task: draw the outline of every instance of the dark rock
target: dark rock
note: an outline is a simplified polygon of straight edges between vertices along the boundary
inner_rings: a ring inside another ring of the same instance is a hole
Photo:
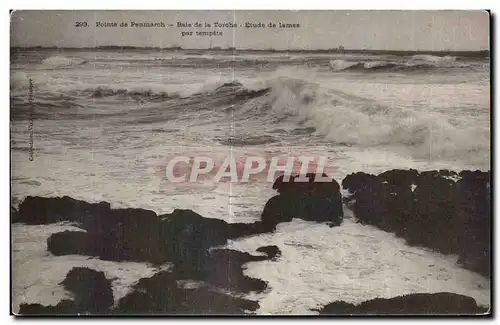
[[[160,228],[160,237],[168,243],[167,248],[168,260],[177,263],[195,263],[199,260],[204,260],[207,253],[207,248],[226,244],[230,234],[230,228],[229,224],[222,220],[217,219],[205,218],[190,210],[176,210],[171,214],[159,216],[162,218]]]
[[[491,268],[491,195],[490,173],[477,172],[461,173],[462,179],[457,182],[455,199],[457,211],[457,228],[461,230],[459,257],[459,262],[470,269],[485,275],[489,275]]]
[[[106,202],[97,203],[93,204],[71,198],[66,196],[53,198],[35,197],[28,196],[19,206],[19,211],[17,221],[25,224],[34,225],[55,223],[63,221],[82,222],[85,220],[87,215],[102,215],[110,209],[110,204]]]
[[[412,211],[413,217],[409,220],[407,236],[410,244],[430,247],[436,249],[445,254],[458,253],[459,248],[457,223],[455,219],[456,212],[453,198],[454,194],[454,182],[441,176],[435,171],[429,172],[422,172],[416,183],[417,185],[413,192],[413,198],[415,203]]]
[[[223,289],[235,292],[248,292],[255,291],[259,292],[265,290],[267,287],[267,283],[259,279],[249,277],[243,274],[243,264],[253,261],[261,261],[269,259],[267,256],[254,256],[250,254],[229,249],[218,249],[210,251],[209,268],[206,280],[209,283]]]
[[[267,282],[243,275],[243,264],[253,261],[260,261],[274,258],[281,253],[276,246],[260,248],[268,256],[257,256],[228,249],[212,249],[212,247],[226,244],[228,239],[257,234],[274,230],[276,225],[269,226],[260,221],[250,224],[230,224],[222,220],[205,218],[190,210],[175,210],[171,213],[158,216],[152,211],[140,209],[111,209],[105,204],[91,204],[66,197],[60,198],[38,198],[29,198],[22,203],[23,221],[32,224],[40,224],[63,221],[74,222],[85,231],[66,231],[50,235],[47,241],[48,250],[55,255],[78,254],[98,257],[103,260],[122,261],[126,260],[158,264],[173,262],[172,272],[158,275],[159,284],[155,279],[139,281],[137,290],[124,298],[113,312],[145,312],[154,311],[174,313],[240,313],[258,308],[258,303],[229,296],[206,288],[186,289],[177,287],[177,281],[186,280],[202,281],[215,290],[222,290],[240,293],[266,290]],[[107,313],[113,302],[109,284],[102,273],[82,268],[76,268],[69,272],[62,284],[75,294],[75,301],[65,300],[54,306],[42,306],[34,304],[23,304],[22,309],[25,313]],[[99,283],[100,293],[92,283]],[[41,209],[42,213],[32,214],[36,209]],[[147,287],[150,282],[154,283],[154,287]]]
[[[84,313],[84,312],[79,311],[77,306],[74,301],[65,299],[60,301],[57,305],[53,305],[45,306],[37,303],[33,304],[28,304],[24,303],[20,304],[19,315],[34,315],[38,316],[61,315],[73,315]]]
[[[20,306],[18,314],[21,315],[46,315],[53,314],[52,310],[50,310],[56,307],[54,306],[45,306],[38,303],[31,304],[22,303]]]
[[[203,315],[207,314],[218,315],[239,315],[246,314],[253,312],[259,308],[258,302],[241,298],[235,297],[221,293],[215,292],[207,288],[203,287],[195,290],[186,290],[186,298],[182,303],[181,313],[186,314],[196,314]]]
[[[11,206],[10,209],[11,223],[18,223],[19,221],[19,215],[17,209]]]
[[[165,245],[166,241],[160,239],[160,220],[154,212],[140,209],[112,209],[101,215],[89,215],[78,225],[88,232],[67,231],[51,235],[47,241],[48,250],[55,255],[76,254],[96,256],[104,260],[121,261],[144,261],[154,263],[164,263],[167,259]]]
[[[198,314],[202,315],[209,314],[243,314],[247,311],[255,311],[259,306],[257,302],[234,297],[213,291],[210,288],[204,287],[193,289],[188,289],[178,288],[177,279],[174,274],[164,271],[156,274],[150,278],[141,279],[134,287],[134,291],[130,293],[119,301],[117,306],[112,312],[116,314],[191,314],[189,315]]]
[[[380,315],[425,315],[464,314],[473,315],[485,313],[488,309],[477,306],[476,302],[473,298],[466,296],[447,292],[430,294],[424,293],[410,294],[387,299],[383,298],[377,298],[363,302],[358,305],[351,304],[343,301],[334,302],[329,304],[318,310],[321,315],[357,315],[361,314]]]
[[[158,264],[166,261],[165,248],[165,240],[161,238],[160,229],[160,218],[152,211],[140,209],[113,209],[98,218],[90,218],[84,222],[84,226],[92,237],[101,245],[100,254],[100,259],[119,261],[125,260],[134,261],[145,261]]]
[[[261,221],[258,221],[253,223],[229,223],[229,238],[234,239],[232,238],[237,238],[255,235],[270,232],[276,231],[276,224],[267,224]]]
[[[268,257],[268,259],[275,259],[281,256],[281,251],[277,246],[273,245],[268,245],[270,246],[265,246],[257,248],[256,251],[266,253]]]
[[[293,219],[296,205],[299,203],[297,202],[290,201],[289,197],[286,194],[282,195],[280,194],[269,199],[266,203],[263,210],[261,218],[262,218],[262,223],[267,227],[272,228],[276,228],[276,225],[283,222],[289,222]]]
[[[458,175],[455,171],[445,170],[439,170],[438,172],[441,177],[456,177]]]
[[[269,252],[267,256],[255,256],[247,253],[229,249],[213,249],[210,251],[205,251],[195,260],[178,261],[174,266],[172,270],[177,279],[187,279],[203,281],[224,290],[236,292],[249,292],[253,291],[258,292],[265,290],[267,287],[267,283],[261,280],[249,277],[243,274],[243,264],[250,262],[267,260],[272,259],[280,252],[278,248],[269,246],[263,249]]]
[[[490,173],[478,171],[463,171],[458,174],[447,170],[418,172],[414,170],[391,170],[376,176],[363,173],[349,174],[343,181],[343,187],[354,193],[351,197],[354,214],[360,223],[373,225],[383,230],[393,232],[398,236],[405,238],[410,245],[426,246],[447,254],[459,254],[461,264],[488,277],[490,268],[490,189]]]
[[[170,272],[162,271],[149,278],[143,278],[139,280],[137,284],[132,288],[135,290],[119,300],[117,307],[113,309],[113,313],[123,314],[124,313],[130,314],[143,313],[159,313],[163,312],[168,313],[175,311],[177,305],[182,297],[182,291],[178,289],[176,280]]]
[[[87,232],[67,231],[51,235],[47,241],[48,250],[55,255],[77,254],[93,256],[97,256],[102,260],[148,262],[156,264],[161,264],[165,262],[194,263],[199,260],[203,260],[209,248],[226,244],[228,239],[257,234],[274,230],[274,227],[269,227],[260,222],[249,224],[229,224],[223,220],[206,218],[190,210],[175,210],[170,214],[158,216],[152,211],[140,209],[108,209],[95,213],[88,213],[80,219],[78,226]]]
[[[106,313],[113,304],[114,302],[111,281],[106,278],[104,272],[97,271],[84,267],[73,267],[67,274],[65,279],[60,284],[67,290],[74,294],[74,300],[76,305],[79,310],[83,310],[92,313]]]
[[[256,256],[232,250],[208,250],[213,247],[226,244],[228,239],[243,235],[250,235],[257,231],[265,230],[260,222],[246,226],[242,224],[229,224],[222,220],[205,218],[190,210],[176,210],[172,213],[159,216],[150,211],[137,209],[108,210],[107,215],[85,221],[82,227],[86,228],[87,232],[66,231],[54,234],[47,240],[48,250],[55,255],[76,254],[95,256],[105,260],[121,261],[125,260],[150,262],[158,264],[168,261],[174,264],[173,271],[178,279],[200,280],[222,289],[238,292],[263,291],[267,286],[266,282],[243,275],[243,264],[252,261],[259,261],[272,258],[279,252],[278,248],[267,247],[269,256]]]
[[[162,234],[167,238],[179,244],[179,246],[184,246],[185,244],[194,245],[198,248],[208,248],[213,246],[225,244],[230,232],[230,228],[228,223],[219,219],[205,218],[191,210],[183,210],[175,209],[171,214],[161,215],[162,223],[162,228],[167,232]],[[184,249],[180,247],[178,249]]]
[[[273,185],[273,189],[277,190],[279,194],[267,201],[261,219],[266,228],[273,228],[278,224],[282,222],[288,222],[295,218],[297,218],[309,221],[326,222],[336,225],[340,225],[343,218],[342,200],[339,184],[333,179],[327,182],[317,180],[317,175],[309,173],[304,176],[309,180],[305,182],[300,181],[299,176],[291,176],[288,182],[284,180],[284,175],[277,178]],[[322,177],[328,177],[324,173]]]
[[[272,188],[276,190],[280,194],[284,192],[290,186],[287,184],[293,182],[294,178],[294,177],[290,175],[287,181],[284,181],[284,179],[285,175],[282,175],[278,177],[273,184]]]
[[[378,175],[378,179],[383,182],[387,182],[390,185],[400,187],[409,187],[413,183],[415,183],[419,175],[418,171],[413,169],[405,170],[397,169],[387,171]]]
[[[351,174],[347,175],[342,182],[342,188],[346,189],[352,194],[356,193],[360,189],[361,189],[377,181],[377,177],[374,175],[361,172]]]

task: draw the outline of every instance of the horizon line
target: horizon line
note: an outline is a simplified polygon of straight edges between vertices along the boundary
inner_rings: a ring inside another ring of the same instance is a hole
[[[446,49],[440,50],[427,50],[421,49],[403,50],[381,49],[365,49],[343,48],[344,49],[334,48],[302,49],[301,48],[287,49],[275,49],[271,48],[265,49],[243,48],[227,47],[219,47],[217,46],[209,48],[184,48],[180,46],[168,46],[164,47],[152,46],[140,46],[118,45],[104,45],[94,46],[72,47],[46,46],[34,45],[36,46],[10,46],[11,49],[68,49],[85,50],[89,49],[93,50],[106,49],[146,49],[187,51],[185,50],[198,51],[248,51],[271,52],[321,52],[344,53],[355,53],[364,52],[368,53],[372,52],[399,53],[452,53],[469,54],[489,53],[491,49],[465,50],[450,50]]]

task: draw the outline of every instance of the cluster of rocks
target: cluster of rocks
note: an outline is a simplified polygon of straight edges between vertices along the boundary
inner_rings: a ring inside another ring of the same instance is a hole
[[[340,226],[343,220],[342,198],[339,185],[334,179],[326,182],[315,182],[316,175],[308,174],[309,181],[303,183],[294,175],[287,182],[282,175],[272,184],[278,193],[267,202],[261,216],[261,220],[253,223],[230,223],[217,219],[205,218],[191,210],[175,210],[169,214],[158,215],[152,211],[141,209],[112,209],[108,202],[90,203],[65,196],[56,198],[28,197],[19,205],[19,210],[11,208],[11,222],[38,225],[66,221],[74,223],[82,231],[65,231],[53,234],[47,240],[47,251],[57,256],[74,254],[92,256],[103,260],[147,262],[156,265],[171,263],[171,269],[138,281],[131,293],[114,303],[111,282],[100,272],[84,268],[73,268],[61,284],[75,296],[74,300],[62,300],[57,306],[43,306],[39,304],[22,304],[19,314],[74,314],[79,313],[102,314],[241,314],[255,311],[259,306],[257,302],[235,297],[234,294],[264,291],[267,287],[267,282],[243,275],[244,263],[278,259],[281,253],[277,246],[267,246],[256,249],[262,255],[254,255],[229,249],[215,249],[232,239],[275,231],[278,224],[297,218],[310,221],[325,222],[332,226]],[[489,271],[489,209],[489,173],[475,172],[463,172],[459,175],[446,171],[418,173],[414,170],[394,170],[378,175],[359,173],[349,175],[342,182],[343,187],[353,193],[349,199],[360,222],[370,224],[405,237],[409,243],[431,247],[446,253],[459,253],[462,261],[470,267],[486,275]],[[320,313],[396,313],[400,310],[423,312],[424,307],[414,309],[405,302],[407,298],[395,298],[384,303],[367,303],[357,306],[338,301],[323,308]],[[470,312],[472,303],[452,294],[445,296],[416,296],[417,306],[423,306],[434,299],[450,299],[465,302],[457,307],[461,312]],[[181,284],[187,281],[202,283],[195,288],[187,288]],[[450,180],[453,175],[461,178],[457,182]]]
[[[490,172],[472,171],[463,171],[458,174],[452,171],[445,170],[420,172],[411,170],[392,170],[376,175],[361,173],[350,174],[342,181],[342,186],[352,194],[346,201],[350,201],[355,215],[359,222],[372,225],[406,239],[409,245],[425,246],[446,254],[458,254],[460,263],[465,267],[487,276],[490,274],[490,236],[491,226],[490,211],[491,207]]]

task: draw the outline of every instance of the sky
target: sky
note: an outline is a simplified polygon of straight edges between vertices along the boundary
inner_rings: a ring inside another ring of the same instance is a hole
[[[184,48],[233,47],[241,49],[275,49],[279,50],[294,49],[318,49],[335,48],[341,45],[348,49],[403,50],[456,50],[482,50],[489,49],[489,14],[485,11],[375,11],[371,10],[343,11],[197,11],[136,11],[14,11],[11,16],[11,46],[34,46],[89,47],[111,45],[123,46],[154,47],[180,46]],[[189,23],[210,23],[211,27],[195,28],[176,27],[178,22]],[[131,22],[154,23],[163,23],[166,27],[131,27]],[[238,24],[238,28],[214,28],[214,22]],[[239,27],[248,22],[266,24],[265,28],[251,28]],[[96,27],[97,22],[117,23],[117,27]],[[196,31],[203,32],[219,32],[223,35],[212,36],[196,35]],[[289,24],[298,24],[299,28],[279,28],[279,22]],[[89,27],[75,27],[76,22],[86,22]],[[128,23],[129,27],[119,27],[122,22]],[[267,26],[270,22],[276,24],[275,29]],[[182,35],[182,32],[193,32],[193,35]]]

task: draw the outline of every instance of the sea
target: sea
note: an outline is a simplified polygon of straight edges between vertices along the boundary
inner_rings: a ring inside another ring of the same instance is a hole
[[[322,156],[328,157],[328,174],[340,183],[345,176],[354,172],[378,173],[395,168],[474,170],[490,170],[490,58],[422,55],[392,55],[247,51],[184,50],[168,51],[136,49],[116,50],[56,50],[32,49],[12,51],[11,56],[11,202],[15,207],[27,196],[69,196],[90,202],[109,201],[114,208],[125,207],[150,209],[159,214],[179,209],[191,209],[205,217],[222,219],[228,222],[252,222],[258,220],[266,201],[277,193],[264,177],[247,182],[214,181],[209,176],[194,182],[171,183],[164,174],[171,157],[209,155],[218,159],[227,157]],[[245,274],[268,282],[269,287],[265,292],[242,295],[259,302],[258,314],[316,314],[311,309],[338,300],[356,303],[374,298],[421,292],[451,292],[472,296],[479,304],[490,305],[490,284],[487,278],[457,265],[457,256],[441,254],[426,248],[409,246],[400,238],[371,226],[357,224],[352,212],[345,208],[345,220],[339,228],[300,220],[279,224],[276,232],[229,241],[227,247],[250,252],[263,245],[278,245],[283,256],[276,261],[253,262],[246,264]],[[12,225],[12,267],[13,311],[23,302],[54,304],[68,295],[58,284],[73,266],[88,266],[103,271],[112,280],[115,301],[127,294],[138,279],[151,276],[162,269],[145,263],[104,261],[83,256],[52,256],[45,248],[49,234],[76,227],[65,222],[53,225],[29,226],[17,224]]]

